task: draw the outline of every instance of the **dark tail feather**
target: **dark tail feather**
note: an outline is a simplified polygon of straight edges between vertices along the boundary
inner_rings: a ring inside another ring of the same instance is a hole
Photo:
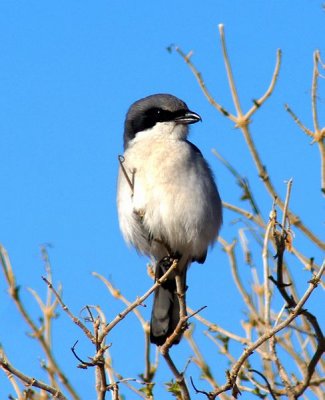
[[[168,336],[172,334],[176,327],[179,321],[179,301],[176,289],[176,282],[174,278],[168,280],[158,287],[155,292],[150,327],[150,341],[158,346],[164,344]],[[156,279],[160,278],[166,270],[158,262],[156,274]],[[185,282],[186,276],[186,272],[184,272],[183,282],[184,286],[184,296],[186,286]],[[175,344],[179,343],[181,337],[179,337]]]
[[[179,306],[178,297],[176,291],[176,283],[174,279],[168,281],[156,289],[154,297],[154,300],[151,318],[150,333],[150,341],[158,346],[164,344],[167,338],[175,329],[179,321]]]

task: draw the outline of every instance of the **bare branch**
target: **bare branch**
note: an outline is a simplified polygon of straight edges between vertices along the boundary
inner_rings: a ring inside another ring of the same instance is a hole
[[[229,112],[222,106],[218,103],[215,100],[208,90],[204,82],[203,78],[201,74],[196,68],[192,62],[191,63],[190,57],[192,54],[191,52],[190,55],[186,55],[179,47],[175,47],[176,52],[180,55],[189,67],[193,73],[199,84],[203,93],[206,97],[210,104],[218,110],[222,115],[227,117],[234,122],[236,122],[236,117]]]
[[[269,276],[268,253],[268,245],[271,231],[274,227],[276,222],[276,216],[274,208],[270,215],[270,220],[267,226],[264,238],[264,242],[262,254],[263,261],[264,283],[264,320],[266,329],[270,329],[270,304],[271,294],[269,284]]]
[[[181,392],[182,396],[181,400],[190,400],[190,397],[188,389],[185,381],[184,374],[179,372],[172,359],[168,351],[166,353],[162,354],[169,368],[173,374]]]
[[[102,281],[105,285],[113,297],[117,299],[122,301],[125,305],[129,307],[131,304],[131,302],[125,298],[119,290],[115,288],[111,282],[106,278],[100,274],[96,272],[93,272],[92,275],[96,277]],[[141,314],[137,308],[135,308],[132,310],[140,322],[143,328],[145,327],[146,323],[146,322]]]
[[[224,26],[223,24],[219,24],[219,30],[221,41],[223,56],[224,60],[230,88],[231,93],[237,114],[236,118],[236,122],[237,126],[241,126],[241,124],[245,124],[248,122],[244,120],[244,119],[237,91],[234,80],[229,58],[227,52],[227,51],[224,34]]]
[[[251,296],[247,293],[241,280],[238,273],[237,263],[235,258],[234,249],[236,242],[230,244],[226,242],[223,238],[219,236],[218,241],[220,242],[228,256],[234,280],[239,291],[244,301],[250,312],[256,321],[259,321],[260,319],[252,301]]]
[[[0,357],[0,367],[5,371],[10,373],[14,375],[22,381],[25,385],[33,387],[36,387],[45,391],[51,394],[56,398],[60,400],[67,400],[67,398],[58,389],[51,386],[41,381],[34,378],[28,376],[24,374],[15,368],[6,360],[1,356]]]
[[[0,243],[0,263],[2,267],[8,285],[8,289],[9,293],[19,312],[25,321],[32,331],[33,336],[36,338],[45,354],[50,364],[53,368],[62,383],[66,388],[70,394],[73,399],[79,399],[79,397],[63,372],[55,359],[51,349],[46,341],[42,332],[35,324],[25,308],[20,298],[18,285],[16,287],[16,282],[13,270],[8,254],[4,247]]]
[[[72,321],[80,328],[82,329],[86,336],[90,339],[93,344],[97,343],[96,342],[95,338],[88,328],[81,322],[79,318],[76,317],[64,303],[61,297],[57,291],[56,291],[51,282],[48,281],[46,277],[42,277],[43,280],[53,292],[58,301],[62,308],[67,314]]]
[[[269,331],[265,333],[261,336],[251,345],[247,347],[237,361],[230,370],[229,375],[228,382],[220,388],[213,393],[215,399],[219,394],[232,388],[235,384],[238,374],[244,363],[247,359],[253,352],[256,349],[273,336],[280,331],[289,325],[300,313],[304,305],[310,296],[313,291],[317,286],[320,280],[325,269],[325,261],[320,270],[310,283],[306,291],[290,314],[285,320]]]
[[[243,344],[247,344],[250,342],[245,338],[237,335],[227,330],[216,324],[209,321],[204,318],[199,314],[195,314],[195,318],[209,329],[210,331],[219,333],[236,341]],[[188,312],[192,314],[194,312],[191,308],[187,307]]]
[[[294,121],[306,135],[313,138],[314,137],[314,133],[305,126],[298,117],[289,106],[288,104],[285,104],[285,109],[293,119]]]
[[[256,370],[252,369],[251,369],[248,371],[253,372],[257,374],[263,378],[266,383],[267,386],[270,394],[271,395],[272,399],[277,400],[274,394],[270,384],[267,379],[263,374]]]
[[[319,61],[320,57],[320,53],[319,50],[316,50],[313,55],[313,60],[314,64],[312,80],[312,87],[311,94],[312,108],[313,122],[315,135],[320,130],[319,127],[318,115],[317,110],[317,90],[319,73],[318,66]]]
[[[153,286],[142,296],[138,298],[132,303],[122,312],[115,317],[114,320],[105,326],[99,338],[100,344],[110,331],[135,308],[142,304],[150,295],[150,294],[154,292],[156,288],[164,282],[172,272],[176,270],[177,266],[177,260],[174,260],[172,264],[161,278],[157,280]]]
[[[276,59],[276,63],[271,82],[267,90],[263,96],[257,100],[254,100],[254,104],[252,108],[247,112],[245,116],[248,121],[251,117],[264,102],[270,97],[273,92],[276,83],[278,78],[281,63],[281,59],[282,53],[280,49],[277,50]]]

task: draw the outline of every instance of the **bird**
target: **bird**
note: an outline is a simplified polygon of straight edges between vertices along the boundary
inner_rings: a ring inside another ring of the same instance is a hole
[[[150,326],[150,342],[161,347],[174,331],[180,320],[180,301],[176,286],[176,275],[180,276],[180,280],[185,298],[187,269],[192,262],[204,263],[209,247],[215,243],[222,223],[222,204],[212,171],[198,148],[188,140],[189,126],[201,120],[200,115],[190,110],[185,102],[173,95],[163,93],[150,95],[135,102],[131,105],[126,115],[124,127],[124,153],[119,158],[120,162],[117,186],[117,206],[120,229],[126,242],[143,255],[149,256],[155,266],[155,280],[159,279],[167,270],[173,260],[177,260],[176,271],[170,275],[166,281],[157,287],[155,291]],[[175,345],[179,342],[183,331],[174,341]]]

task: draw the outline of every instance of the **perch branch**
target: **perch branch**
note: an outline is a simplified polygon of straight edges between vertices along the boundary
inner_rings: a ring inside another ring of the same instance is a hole
[[[110,331],[135,308],[142,304],[150,295],[150,294],[154,292],[158,286],[160,286],[177,267],[177,260],[174,260],[172,264],[161,278],[157,280],[153,286],[142,296],[138,298],[132,303],[123,311],[116,316],[113,321],[112,321],[104,327],[99,339],[100,344]]]

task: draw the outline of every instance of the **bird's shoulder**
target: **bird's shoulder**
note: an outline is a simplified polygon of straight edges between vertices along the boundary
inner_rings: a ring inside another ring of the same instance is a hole
[[[203,157],[203,156],[201,152],[198,147],[188,140],[185,141],[185,142],[196,155]]]

